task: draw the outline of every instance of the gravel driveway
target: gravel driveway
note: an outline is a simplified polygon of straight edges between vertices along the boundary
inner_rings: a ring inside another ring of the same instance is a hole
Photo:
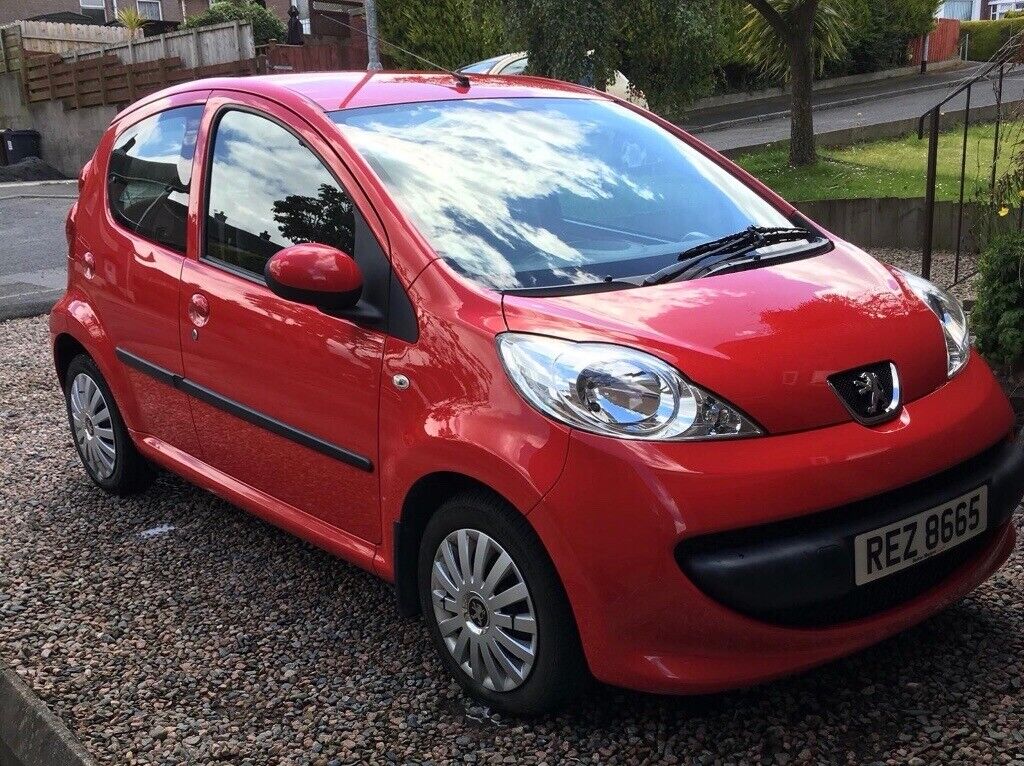
[[[0,323],[0,453],[4,458],[0,475],[0,661],[14,667],[103,764],[334,764],[359,762],[560,763],[1017,763],[1024,763],[1024,557],[1019,553],[974,595],[929,622],[866,652],[796,678],[740,692],[693,698],[662,698],[598,687],[567,714],[523,723],[498,717],[467,703],[439,668],[420,622],[397,617],[390,586],[166,474],[140,498],[109,499],[86,480],[73,451],[46,346],[45,318]]]

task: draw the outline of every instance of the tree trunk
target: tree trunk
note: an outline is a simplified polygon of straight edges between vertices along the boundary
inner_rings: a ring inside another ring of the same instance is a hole
[[[817,155],[814,150],[814,118],[811,108],[811,87],[814,81],[814,54],[811,48],[811,35],[798,34],[790,44],[790,85],[793,89],[793,101],[790,108],[790,164],[795,166],[802,165],[813,165],[817,160]]]
[[[367,69],[377,71],[384,69],[379,56],[379,43],[376,4],[375,0],[364,0],[364,7],[366,34],[367,38],[368,62]]]
[[[808,165],[816,163],[816,155],[812,107],[812,89],[814,68],[813,53],[809,37],[801,35],[792,41],[790,48],[791,64],[791,78],[790,82],[792,91],[791,112],[790,164],[794,166]]]

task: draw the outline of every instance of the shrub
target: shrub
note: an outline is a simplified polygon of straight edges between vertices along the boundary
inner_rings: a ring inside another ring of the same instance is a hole
[[[684,108],[695,99],[709,92],[715,82],[715,62],[720,59],[722,25],[719,0],[634,0],[618,5],[616,46],[618,50],[618,67],[630,81],[632,86],[644,94],[652,110],[671,119],[684,117]]]
[[[378,23],[382,40],[394,43],[440,65],[454,69],[497,55],[516,52],[523,49],[522,43],[516,44],[507,34],[500,0],[378,0]],[[427,65],[382,42],[379,49],[389,65],[409,69],[422,69]]]
[[[602,89],[613,76],[618,62],[618,50],[615,44],[614,20],[619,4],[609,0],[505,0],[503,5],[511,29],[517,30],[525,40],[529,58],[527,72],[571,82],[584,82]]]
[[[837,76],[877,71],[903,66],[908,62],[908,43],[933,29],[935,11],[940,3],[936,0],[903,0],[896,2],[889,0],[845,0],[842,6],[850,27],[846,56],[826,68],[826,76]]]
[[[1024,234],[1014,232],[993,237],[980,257],[976,301],[971,316],[978,349],[993,363],[1014,366],[1024,361]]]
[[[232,21],[247,21],[252,23],[254,39],[257,45],[264,45],[273,40],[284,42],[286,35],[286,31],[283,23],[269,10],[250,0],[217,0],[208,9],[187,18],[181,26],[185,29],[202,27]]]
[[[1024,19],[1019,17],[996,20],[974,21],[962,22],[961,27],[961,41],[967,36],[968,44],[967,58],[973,61],[986,61],[992,58],[1012,36],[1024,30]]]

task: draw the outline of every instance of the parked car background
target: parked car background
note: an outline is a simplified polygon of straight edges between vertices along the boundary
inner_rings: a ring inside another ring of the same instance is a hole
[[[521,51],[493,57],[462,67],[458,71],[464,73],[501,75],[519,75],[524,73],[528,64],[527,52]],[[630,83],[624,74],[616,70],[614,74],[614,78],[606,87],[606,92],[647,109],[647,103],[642,93],[631,88]]]

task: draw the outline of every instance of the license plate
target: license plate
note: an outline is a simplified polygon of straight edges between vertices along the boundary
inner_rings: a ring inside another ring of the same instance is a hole
[[[855,583],[859,586],[902,570],[951,548],[983,532],[987,527],[987,484],[923,512],[857,536],[854,541],[855,569]]]

